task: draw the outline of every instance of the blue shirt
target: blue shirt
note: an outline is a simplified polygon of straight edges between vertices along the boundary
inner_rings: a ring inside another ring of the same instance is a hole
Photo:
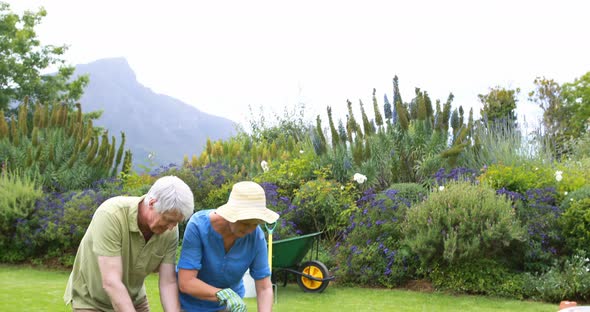
[[[198,270],[198,278],[209,285],[219,288],[230,288],[243,297],[245,292],[242,280],[244,274],[248,268],[253,280],[259,280],[267,277],[271,274],[268,262],[267,246],[265,237],[261,228],[257,227],[255,231],[235,241],[229,252],[225,252],[222,236],[212,228],[209,215],[214,210],[202,210],[195,213],[188,222],[184,235],[182,248],[177,269]],[[199,311],[218,311],[224,308],[216,302],[201,300],[181,292],[180,299],[182,309],[188,312]]]

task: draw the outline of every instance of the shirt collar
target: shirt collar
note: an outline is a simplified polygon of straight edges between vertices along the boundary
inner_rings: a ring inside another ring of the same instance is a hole
[[[132,232],[139,232],[138,219],[138,208],[139,204],[143,201],[146,196],[147,195],[142,195],[144,196],[139,197],[135,204],[130,207],[128,214],[129,230]]]

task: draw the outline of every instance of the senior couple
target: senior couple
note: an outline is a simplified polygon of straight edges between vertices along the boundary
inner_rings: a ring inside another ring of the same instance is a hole
[[[278,214],[266,208],[265,192],[260,185],[248,181],[235,183],[226,204],[213,210],[202,210],[194,213],[194,199],[190,188],[180,179],[174,176],[166,176],[157,180],[145,196],[139,197],[116,197],[106,200],[97,210],[80,244],[64,296],[65,304],[71,304],[74,312],[104,311],[150,311],[143,280],[152,272],[158,272],[160,297],[164,311],[246,311],[242,278],[248,268],[255,282],[258,311],[272,311],[273,295],[265,236],[258,224],[273,223],[279,218]],[[178,263],[175,267],[179,234],[177,224],[189,218]]]

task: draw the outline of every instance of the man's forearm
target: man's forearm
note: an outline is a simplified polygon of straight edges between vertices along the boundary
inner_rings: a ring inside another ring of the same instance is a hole
[[[108,285],[104,285],[105,290],[109,296],[114,310],[118,312],[125,312],[129,311],[131,312],[135,312],[135,308],[131,299],[129,296],[127,289],[124,284],[120,282],[118,283],[113,283]]]
[[[160,282],[159,288],[160,290],[160,299],[164,312],[176,312],[180,311],[179,297],[178,292],[178,287],[176,282],[172,283]]]

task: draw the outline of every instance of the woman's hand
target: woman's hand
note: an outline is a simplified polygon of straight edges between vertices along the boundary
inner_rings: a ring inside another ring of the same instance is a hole
[[[226,288],[217,292],[216,295],[219,300],[221,304],[226,306],[227,311],[232,312],[246,312],[246,306],[242,298],[230,288]]]

